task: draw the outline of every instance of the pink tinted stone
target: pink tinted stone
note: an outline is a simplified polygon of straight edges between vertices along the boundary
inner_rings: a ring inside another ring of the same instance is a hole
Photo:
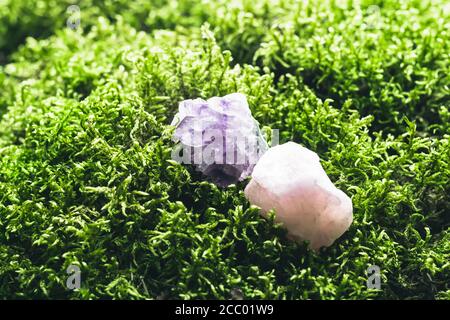
[[[329,246],[347,230],[353,221],[353,211],[351,199],[343,192],[335,187],[322,167],[317,154],[293,142],[289,142],[269,149],[258,161],[253,171],[251,180],[245,189],[245,194],[250,203],[261,208],[262,215],[266,217],[271,208],[275,210],[275,220],[282,223],[287,230],[290,237],[298,241],[308,240],[312,249],[317,250],[324,246]]]

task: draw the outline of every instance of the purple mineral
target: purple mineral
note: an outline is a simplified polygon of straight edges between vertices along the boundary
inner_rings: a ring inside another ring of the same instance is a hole
[[[251,114],[245,95],[238,93],[234,93],[221,97],[212,97],[206,101],[202,99],[191,99],[182,101],[179,105],[179,110],[173,120],[172,125],[176,127],[173,138],[175,142],[179,142],[182,152],[180,157],[179,149],[171,155],[180,162],[193,165],[213,182],[220,186],[224,186],[241,181],[250,175],[257,161],[268,148],[268,146],[261,133],[258,124]]]

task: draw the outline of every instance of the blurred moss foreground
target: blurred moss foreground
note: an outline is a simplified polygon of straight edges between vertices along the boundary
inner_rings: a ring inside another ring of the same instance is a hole
[[[75,21],[68,8],[72,1],[48,1],[5,0],[0,2],[0,298],[232,298],[239,288],[245,298],[298,299],[450,299],[450,126],[450,10],[447,1],[296,1],[292,0],[256,1],[81,1],[79,26],[73,30],[66,25]],[[337,186],[353,198],[355,220],[349,231],[332,246],[317,254],[287,240],[282,228],[262,218],[243,196],[244,183],[222,190],[202,180],[198,173],[171,160],[170,122],[181,99],[227,94],[238,91],[247,95],[253,114],[263,127],[280,129],[280,142],[296,141],[318,153],[326,170]],[[81,290],[69,290],[66,286],[68,266],[77,265],[81,272]],[[367,269],[373,265],[381,267],[381,290],[367,289]]]

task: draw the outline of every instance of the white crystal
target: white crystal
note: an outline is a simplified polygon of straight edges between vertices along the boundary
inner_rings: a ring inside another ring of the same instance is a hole
[[[282,223],[287,230],[290,237],[298,241],[308,240],[312,249],[317,250],[323,246],[329,246],[347,230],[353,221],[353,209],[351,199],[343,192],[335,187],[320,164],[320,160],[317,154],[304,147],[292,142],[270,148],[259,160],[253,171],[251,180],[245,189],[245,194],[250,203],[261,208],[261,212],[265,217],[269,211],[275,209],[275,221]]]

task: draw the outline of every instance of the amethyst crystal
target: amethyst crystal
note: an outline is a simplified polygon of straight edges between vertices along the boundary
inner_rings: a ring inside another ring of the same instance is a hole
[[[214,97],[207,100],[199,99],[191,99],[183,101],[179,104],[179,112],[175,115],[172,125],[176,127],[173,138],[175,142],[179,142],[182,152],[180,156],[180,149],[175,150],[172,154],[173,159],[186,164],[192,164],[213,182],[220,186],[224,186],[241,181],[251,174],[256,162],[269,147],[260,132],[258,124],[251,114],[245,95],[238,93],[234,93],[221,97]]]

